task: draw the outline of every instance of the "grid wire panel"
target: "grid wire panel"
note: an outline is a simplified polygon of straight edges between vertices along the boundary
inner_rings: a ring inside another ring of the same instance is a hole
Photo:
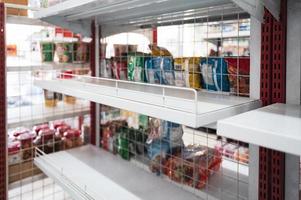
[[[54,181],[44,175],[34,164],[34,150],[37,147],[47,154],[81,146],[83,141],[90,141],[89,128],[85,126],[85,135],[80,134],[81,124],[78,116],[85,116],[83,124],[88,125],[89,117],[88,115],[90,104],[89,102],[49,91],[47,93],[40,88],[34,87],[34,78],[57,74],[55,72],[61,72],[79,74],[89,74],[88,63],[89,52],[88,48],[89,44],[81,40],[80,36],[76,35],[65,29],[44,25],[34,25],[16,24],[6,23],[7,60],[6,75],[1,80],[1,93],[6,85],[2,85],[2,81],[6,79],[7,95],[0,95],[7,101],[7,105],[1,101],[1,106],[3,105],[5,109],[1,109],[1,114],[7,112],[7,123],[8,130],[1,134],[4,138],[0,142],[8,140],[8,156],[8,172],[7,179],[9,184],[5,191],[6,193],[8,189],[8,199],[13,200],[25,199],[38,200],[51,199],[56,200],[71,199]],[[24,11],[20,9],[20,12],[14,16],[6,16],[16,18],[20,17],[20,24],[25,17],[19,15]],[[5,75],[4,70],[1,63],[1,71],[0,76]],[[1,34],[1,45],[3,45],[4,38]],[[1,56],[1,62],[5,60],[5,56]],[[6,171],[6,167],[1,169],[1,173]],[[1,126],[5,126],[6,123],[1,121]],[[0,51],[5,53],[4,48]],[[6,146],[1,144],[1,148]],[[1,184],[5,183],[1,179]],[[67,76],[61,78],[68,78],[68,74]]]
[[[7,157],[6,130],[6,53],[5,48],[6,50],[5,37],[5,7],[4,3],[0,3],[0,63],[0,89],[1,93],[0,98],[0,199],[2,200],[6,200],[7,198]]]
[[[175,85],[179,87],[190,87],[202,92],[210,91],[215,93],[249,97],[249,80],[250,72],[249,51],[250,23],[249,18],[244,18],[241,12],[236,13],[231,17],[224,15],[224,9],[220,8],[218,14],[213,17],[209,16],[212,11],[210,7],[205,13],[205,17],[201,15],[199,10],[177,13],[177,20],[181,16],[189,19],[173,21],[174,15],[168,13],[163,16],[154,17],[149,29],[138,30],[133,33],[124,33],[101,39],[102,47],[106,46],[106,59],[101,59],[101,77],[147,83],[167,85]],[[192,129],[188,127],[182,127],[183,132],[181,137],[181,126],[173,123],[147,117],[146,128],[140,128],[139,114],[104,106],[101,111],[102,131],[101,144],[104,149],[121,157],[175,184],[184,189],[192,192],[204,199],[231,199],[244,200],[248,199],[248,145],[240,142],[218,137],[215,130],[207,128]],[[160,135],[155,127],[155,123],[165,124],[163,130],[164,134]],[[184,97],[178,94],[167,94],[176,97]],[[154,88],[145,88],[157,94]],[[170,137],[179,137],[170,141]],[[197,156],[201,150],[205,153]],[[192,152],[197,152],[194,156]]]

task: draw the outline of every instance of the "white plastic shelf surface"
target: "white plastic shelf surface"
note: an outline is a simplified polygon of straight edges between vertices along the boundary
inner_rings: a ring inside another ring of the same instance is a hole
[[[218,122],[218,135],[237,140],[284,152],[301,156],[301,105],[274,104],[269,106],[241,114]]]

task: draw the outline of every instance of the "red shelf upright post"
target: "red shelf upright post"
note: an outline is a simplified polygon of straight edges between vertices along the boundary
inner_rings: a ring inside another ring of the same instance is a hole
[[[91,25],[92,40],[90,44],[90,62],[91,74],[94,78],[96,76],[96,72],[95,51],[96,46],[95,45],[95,38],[96,32],[94,20]],[[90,104],[90,127],[91,133],[90,131],[91,136],[89,137],[91,137],[90,142],[91,140],[91,144],[96,145],[96,107],[96,103],[92,102]]]
[[[6,140],[7,142],[6,111],[6,55],[5,32],[5,7],[4,3],[0,3],[0,47],[0,101],[0,199],[2,200],[6,200],[7,198],[7,144]]]
[[[287,13],[287,0],[281,0],[281,10],[280,21],[276,20],[268,10],[265,10],[264,18],[264,22],[262,26],[262,32],[261,73],[261,99],[264,106],[276,103],[285,103],[286,91],[285,92],[286,84],[286,35]],[[285,196],[285,155],[284,153],[260,147],[259,155],[259,200],[284,200]]]

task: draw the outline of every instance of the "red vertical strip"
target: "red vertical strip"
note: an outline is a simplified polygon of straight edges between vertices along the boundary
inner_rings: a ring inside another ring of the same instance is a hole
[[[0,199],[2,200],[6,200],[7,198],[7,147],[6,140],[7,142],[6,121],[6,55],[5,32],[5,8],[4,3],[0,3]]]
[[[261,99],[264,106],[271,104],[272,81],[271,76],[272,78],[272,47],[271,49],[272,43],[273,16],[265,9],[264,20],[264,24],[262,25],[262,29],[261,60]],[[270,200],[270,167],[271,165],[270,160],[271,150],[261,147],[259,151],[259,200]]]
[[[91,40],[90,51],[90,59],[91,75],[95,77],[96,76],[96,72],[95,53],[95,25],[94,20],[91,25],[92,41]],[[91,128],[91,144],[96,145],[96,108],[96,104],[93,102],[91,102],[90,107],[90,111],[91,119],[90,124]]]
[[[265,13],[265,21],[262,27],[262,41],[261,64],[261,98],[265,106],[274,103],[284,103],[286,95],[286,35],[287,13],[287,4],[286,0],[281,0],[281,14],[279,22],[266,10]],[[259,177],[259,200],[284,200],[285,192],[285,154],[283,153],[263,148],[260,148]]]
[[[157,45],[158,43],[158,36],[157,27],[153,27],[152,32],[153,40],[153,44]]]
[[[287,12],[287,0],[282,0],[281,3],[280,21],[274,20],[273,27],[273,57],[272,66],[273,70],[272,83],[273,87],[272,94],[272,103],[285,103],[286,99],[286,48]],[[276,151],[272,151],[271,158],[271,195],[273,200],[284,200],[285,196],[285,154],[281,152]]]

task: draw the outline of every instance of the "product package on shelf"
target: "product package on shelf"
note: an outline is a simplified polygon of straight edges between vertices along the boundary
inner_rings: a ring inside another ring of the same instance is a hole
[[[59,140],[58,138],[56,141],[55,134],[55,130],[48,128],[50,129],[41,129],[38,134],[38,135],[34,141],[33,140],[34,145],[42,149],[43,151],[44,152],[48,154],[49,153],[51,153],[55,151],[59,151],[61,149],[58,143],[58,146],[56,146],[56,142],[60,141]]]
[[[151,171],[158,174],[162,173],[162,164],[166,159],[168,154],[173,154],[171,153],[176,152],[183,147],[183,139],[182,141],[183,132],[182,125],[154,118],[150,120],[150,121],[148,138],[146,142],[147,146],[147,150],[148,156],[151,161],[150,166]]]
[[[108,123],[102,125],[102,138],[101,142],[103,149],[104,149],[111,152],[115,154],[118,150],[117,149],[118,144],[116,144],[117,142],[118,133],[121,128],[127,126],[126,121],[122,120],[115,120],[111,121],[106,122]]]
[[[77,42],[73,43],[73,63],[84,63],[89,62],[89,45],[88,43],[80,42]]]
[[[56,43],[55,48],[55,59],[58,60],[59,63],[71,63],[73,60],[73,43]]]
[[[200,62],[200,66],[202,78],[202,88],[205,89],[215,91],[230,92],[230,85],[228,75],[228,69],[227,71],[228,66],[227,63],[224,58],[214,58],[210,57],[208,58],[201,58]]]
[[[53,62],[54,60],[55,44],[51,42],[41,42],[40,44],[41,48],[42,62]]]
[[[182,81],[182,79],[177,80],[177,76],[176,79],[176,83],[177,81],[179,85],[177,86],[185,86],[196,89],[200,89],[201,87],[201,79],[199,63],[200,63],[200,58],[196,57],[187,57],[185,58],[176,58],[175,61],[175,73],[178,74],[182,73],[184,77]],[[181,72],[184,71],[184,74]],[[183,70],[181,71],[178,70]]]
[[[100,69],[101,77],[106,78],[113,78],[112,71],[112,61],[109,59],[102,59],[100,65]]]
[[[151,57],[151,58],[147,60],[145,65],[146,77],[146,81],[149,83],[156,84],[171,85],[175,85],[175,77],[172,57]]]
[[[162,47],[159,47],[155,45],[149,45],[150,50],[151,49],[152,53],[151,58],[146,60],[145,65],[146,82],[154,84],[175,85],[175,75],[174,70],[173,59],[171,53],[166,49]]]
[[[8,142],[8,165],[12,165],[17,164],[21,162],[22,162],[22,155],[20,149],[21,149],[21,145],[20,141],[10,141],[12,142]]]
[[[17,140],[20,141],[22,154],[22,160],[26,160],[24,161],[31,159],[33,156],[33,141],[36,137],[36,133],[30,131],[20,134],[17,138]]]
[[[45,105],[47,107],[56,107],[58,99],[57,94],[58,93],[54,92],[44,89],[44,93]]]
[[[228,65],[228,69],[230,85],[230,90],[231,94],[234,94],[240,96],[249,96],[250,84],[250,77],[249,79],[250,73],[250,58],[248,57],[244,57],[242,58],[225,58],[226,61]]]
[[[236,150],[234,154],[234,159],[240,162],[241,163],[248,164],[249,162],[249,149],[245,147],[240,147],[237,149]]]
[[[119,44],[115,44],[113,45],[114,49],[114,53],[115,57],[121,57],[125,55],[130,52],[137,52],[138,46],[139,45],[127,45]]]
[[[113,74],[113,78],[117,79],[118,80],[126,80],[128,79],[127,70],[127,60],[126,55],[121,56],[123,57],[114,57],[111,62],[111,67]]]
[[[83,143],[81,135],[81,131],[77,129],[68,129],[64,134],[62,139],[63,143],[63,149],[68,149],[78,147],[82,145]]]
[[[175,86],[182,87],[186,87],[186,76],[184,62],[184,58],[175,58],[174,61],[174,65],[175,81]]]
[[[133,53],[128,53],[127,57],[128,61],[127,59],[128,68],[127,66],[128,72],[128,80],[138,82],[145,82],[145,72],[144,70],[145,62],[148,58],[149,60],[150,55],[139,52],[131,52]]]
[[[172,180],[176,182],[191,186],[195,188],[200,189],[204,188],[210,176],[219,170],[221,165],[222,159],[220,153],[216,150],[204,146],[190,145],[185,147],[183,151],[179,155],[175,155],[170,157],[165,164],[164,169],[164,173]]]
[[[76,99],[77,101],[76,97],[75,97],[68,95],[63,95],[64,102],[67,104],[71,104],[72,105],[76,104]],[[63,79],[71,79],[73,78],[72,74],[73,76],[74,72],[73,70],[66,70],[62,71],[63,75],[60,77]]]

